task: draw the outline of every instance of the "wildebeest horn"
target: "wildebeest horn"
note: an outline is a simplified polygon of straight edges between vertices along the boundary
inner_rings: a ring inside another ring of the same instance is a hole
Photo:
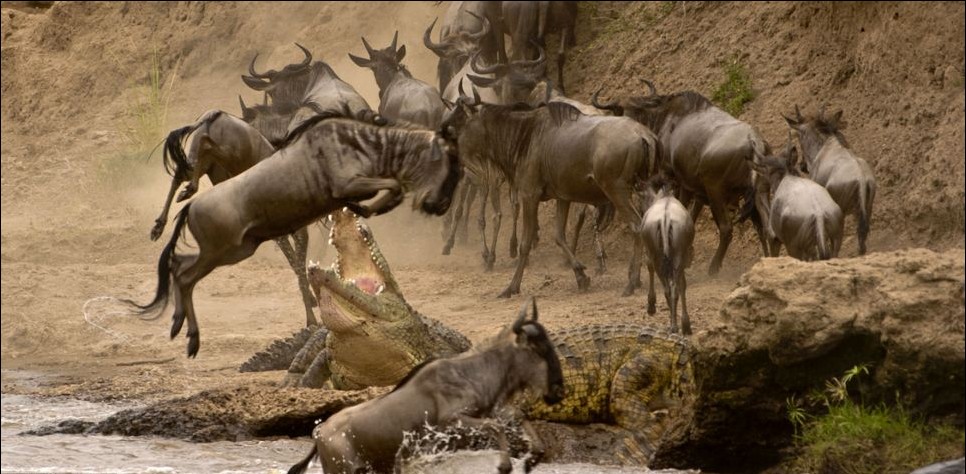
[[[477,89],[476,89],[475,85],[473,86],[471,86],[471,87],[473,94],[474,101],[473,105],[477,105],[481,103],[481,99]]]
[[[593,106],[599,109],[608,110],[615,110],[619,105],[619,101],[615,100],[610,103],[599,103],[599,94],[602,92],[603,86],[601,86],[594,92],[591,98],[591,102]]]
[[[241,109],[243,113],[248,109],[245,104],[241,95],[239,93],[238,97],[240,102]]]
[[[538,51],[538,57],[533,60],[520,60],[511,62],[513,65],[522,68],[529,68],[542,66],[546,61],[546,54],[545,50],[539,43],[532,39],[531,38],[530,43],[536,47]]]
[[[535,297],[531,297],[532,311],[532,321],[537,321],[538,319],[538,312],[536,303],[536,299]]]
[[[424,45],[436,55],[441,57],[445,56],[446,50],[444,44],[440,43],[433,43],[431,39],[431,33],[438,19],[437,17],[425,32],[423,37],[423,41]]]
[[[390,47],[391,51],[395,52],[397,48],[398,30],[396,30],[391,44]]]
[[[491,26],[489,21],[486,17],[482,17],[474,13],[469,11],[464,11],[467,13],[478,19],[481,23],[482,27],[480,31],[476,33],[468,34],[469,38],[475,41],[478,41],[485,37],[489,34],[491,30]]]
[[[658,95],[655,87],[653,83],[647,79],[643,79],[643,80],[648,87],[649,89],[649,94],[650,96],[654,96]]]
[[[269,79],[270,74],[275,71],[271,71],[271,70],[264,74],[257,73],[254,66],[258,56],[258,53],[256,52],[249,66],[248,72],[251,77],[259,79]]]
[[[269,101],[269,97],[267,93],[267,91],[265,91],[263,97],[263,104],[266,108],[268,105]]]
[[[530,301],[526,301],[520,311],[516,320],[513,324],[512,329],[515,334],[520,334],[522,328],[526,321],[527,313],[528,306],[530,306]],[[531,302],[533,299],[531,296]]]
[[[363,43],[365,47],[370,58],[374,57],[373,56],[374,50],[364,37],[361,37]]]
[[[303,62],[296,67],[300,70],[308,67],[312,60],[312,54],[304,47],[298,43],[294,44],[300,49],[301,49],[305,56]]]
[[[482,52],[476,51],[471,59],[471,69],[478,74],[493,74],[496,76],[504,75],[506,70],[506,65],[500,64],[495,64],[491,66],[482,66],[478,64],[478,60]]]

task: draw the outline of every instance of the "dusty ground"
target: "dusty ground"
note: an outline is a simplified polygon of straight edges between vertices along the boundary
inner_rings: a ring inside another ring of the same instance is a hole
[[[237,112],[237,93],[253,104],[260,98],[237,79],[255,52],[260,52],[258,69],[277,68],[298,58],[293,41],[304,44],[377,105],[376,88],[371,73],[350,64],[344,53],[362,53],[361,34],[380,48],[397,28],[409,52],[406,60],[416,77],[435,83],[434,57],[420,44],[422,30],[446,8],[422,2],[403,5],[203,4],[57,4],[47,11],[3,8],[2,80],[2,356],[4,393],[70,394],[87,399],[159,399],[215,387],[275,382],[282,374],[238,374],[237,366],[259,348],[300,328],[303,315],[294,276],[270,242],[248,261],[215,272],[198,286],[195,297],[203,341],[198,359],[186,360],[184,339],[168,340],[169,313],[150,323],[110,311],[117,308],[100,296],[127,297],[146,302],[154,293],[156,260],[162,245],[146,238],[168,183],[157,155],[146,162],[124,137],[132,106],[143,96],[153,52],[157,51],[163,78],[175,77],[163,130],[186,124],[209,107]],[[742,117],[760,127],[772,144],[784,141],[784,125],[779,115],[798,103],[813,111],[821,101],[843,109],[851,127],[846,133],[856,150],[874,165],[880,188],[872,224],[871,251],[908,247],[963,248],[964,112],[963,75],[964,4],[758,4],[664,3],[581,7],[590,19],[578,31],[579,45],[567,70],[575,97],[585,99],[601,83],[611,95],[641,93],[645,76],[654,79],[661,90],[694,89],[709,95],[722,76],[720,62],[736,52],[747,61],[758,97]],[[496,300],[514,269],[502,238],[495,271],[483,272],[475,237],[448,257],[441,256],[440,221],[400,210],[371,222],[376,236],[410,304],[479,341],[510,320],[524,299]],[[593,278],[590,292],[576,294],[573,276],[550,239],[551,222],[546,211],[541,242],[524,277],[523,293],[538,296],[542,318],[549,327],[643,318],[644,296],[618,297],[626,278],[628,235],[622,225],[610,230],[605,241],[611,257],[608,274]],[[705,276],[717,239],[706,213],[699,225],[695,264],[689,272],[688,298],[694,329],[700,333],[717,314],[720,303],[759,255],[750,225],[740,229],[718,278]],[[330,259],[315,231],[312,259]],[[666,323],[666,306],[660,296],[654,323]],[[855,255],[854,223],[842,252]],[[585,240],[580,254],[592,268],[592,253]]]

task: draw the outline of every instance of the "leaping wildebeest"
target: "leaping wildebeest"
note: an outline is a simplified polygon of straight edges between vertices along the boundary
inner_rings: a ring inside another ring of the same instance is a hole
[[[600,104],[595,93],[592,102],[595,107],[612,110],[643,123],[656,133],[660,139],[662,166],[669,169],[679,184],[681,202],[691,206],[692,219],[696,223],[705,203],[709,206],[719,232],[719,244],[709,266],[709,275],[715,275],[720,270],[724,256],[732,239],[733,227],[730,209],[737,208],[739,200],[744,197],[761,244],[764,256],[769,254],[764,230],[767,225],[768,195],[766,182],[758,177],[748,164],[754,158],[755,146],[763,147],[757,151],[765,155],[768,151],[765,142],[752,126],[733,117],[696,92],[688,91],[659,96],[651,81],[645,81],[651,91],[649,95],[629,98],[622,104]]]
[[[379,90],[379,113],[390,120],[401,120],[433,129],[438,127],[444,113],[445,107],[439,92],[428,84],[415,78],[401,62],[406,53],[406,45],[397,48],[398,32],[397,30],[389,47],[379,50],[373,49],[363,36],[362,41],[369,55],[368,59],[349,54],[350,58],[356,65],[373,70]]]
[[[516,271],[510,284],[499,296],[506,297],[519,293],[523,274],[537,230],[537,213],[540,201],[557,199],[555,242],[567,256],[576,278],[579,289],[588,289],[590,279],[567,245],[565,231],[571,202],[582,202],[599,206],[609,203],[634,232],[634,252],[628,272],[629,282],[623,294],[630,295],[640,284],[640,261],[643,243],[638,232],[642,211],[636,208],[632,198],[636,184],[647,179],[657,146],[654,134],[643,125],[625,117],[585,116],[567,104],[553,103],[535,109],[525,106],[471,105],[459,101],[470,117],[461,133],[459,142],[464,162],[479,159],[485,160],[501,171],[517,194],[523,217],[523,235]]]
[[[240,262],[251,256],[262,242],[292,233],[338,208],[348,207],[362,216],[382,214],[399,205],[408,191],[414,192],[414,206],[429,214],[441,215],[449,208],[452,195],[461,175],[456,141],[465,117],[460,107],[447,115],[439,130],[431,131],[371,124],[344,118],[338,113],[321,114],[307,121],[290,135],[289,140],[273,154],[232,179],[227,180],[189,202],[177,216],[172,237],[161,253],[158,265],[158,287],[153,301],[143,306],[127,300],[141,314],[159,313],[166,305],[173,280],[175,304],[171,336],[176,336],[187,318],[188,356],[195,357],[200,345],[199,332],[192,300],[194,286],[215,268]],[[179,254],[175,250],[186,224],[197,241],[197,254]],[[359,201],[371,199],[383,190],[388,191],[368,206],[359,205]]]
[[[501,452],[500,473],[512,470],[505,433],[490,419],[495,409],[514,395],[527,389],[535,395],[541,395],[546,404],[557,404],[565,396],[563,375],[554,345],[539,322],[535,300],[531,298],[533,310],[531,319],[526,318],[529,302],[525,303],[516,321],[506,327],[488,343],[455,357],[436,360],[416,367],[388,394],[338,412],[316,427],[313,433],[314,445],[308,456],[291,468],[289,474],[304,473],[316,455],[326,473],[392,472],[405,432],[416,432],[428,428],[441,429],[461,423],[465,427],[482,429],[497,437]]]
[[[641,230],[648,255],[649,289],[648,293],[647,312],[652,315],[656,312],[654,286],[654,271],[657,266],[658,275],[664,289],[664,293],[670,314],[670,332],[674,333],[678,332],[677,317],[677,303],[680,299],[682,312],[681,327],[683,334],[688,335],[692,334],[686,300],[686,280],[685,269],[690,265],[693,255],[694,225],[688,210],[674,197],[667,184],[656,181],[650,184],[659,186],[656,193],[650,189],[646,189],[650,203],[642,219]]]
[[[770,235],[776,239],[772,241],[772,253],[776,257],[782,243],[786,246],[789,255],[800,260],[825,260],[838,256],[842,240],[843,213],[826,188],[807,178],[798,176],[795,168],[799,157],[790,136],[784,152],[778,157],[762,156],[756,151],[756,160],[749,164],[767,179],[772,194],[769,217]]]
[[[841,110],[830,117],[826,116],[823,109],[818,115],[806,118],[802,116],[796,104],[795,109],[795,117],[784,117],[791,128],[798,136],[800,145],[805,158],[804,165],[812,180],[826,188],[831,196],[844,214],[854,214],[857,219],[857,231],[859,255],[863,255],[867,252],[866,241],[869,233],[872,208],[876,190],[876,184],[872,168],[865,160],[855,155],[841,132],[844,126],[841,120],[842,114]]]

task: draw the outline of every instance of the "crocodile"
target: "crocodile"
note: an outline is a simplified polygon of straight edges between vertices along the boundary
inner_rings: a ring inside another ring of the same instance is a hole
[[[350,390],[376,386],[395,385],[416,366],[432,358],[447,357],[468,350],[471,344],[462,334],[414,310],[405,299],[368,226],[363,219],[346,208],[329,215],[330,230],[329,243],[339,252],[330,269],[311,263],[308,268],[309,283],[319,303],[322,325],[305,339],[304,334],[296,334],[288,342],[276,343],[266,351],[256,355],[242,366],[242,371],[273,370],[282,361],[291,361],[282,385]],[[294,357],[289,354],[298,350]]]

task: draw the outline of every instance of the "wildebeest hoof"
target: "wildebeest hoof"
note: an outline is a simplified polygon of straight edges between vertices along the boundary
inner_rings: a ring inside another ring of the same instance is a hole
[[[709,276],[716,276],[719,272],[721,267],[721,263],[720,262],[712,261],[709,267],[709,268],[708,272]]]
[[[578,290],[587,291],[590,287],[591,278],[582,273],[577,275],[577,282]]]
[[[155,242],[162,234],[164,225],[164,221],[156,221],[155,225],[152,229],[150,233],[150,239]]]
[[[501,474],[508,474],[512,472],[512,464],[508,461],[501,461],[501,462],[498,467],[498,472]]]
[[[628,297],[633,295],[636,287],[635,287],[633,283],[629,283],[625,288],[621,295],[623,297]]]
[[[514,290],[512,287],[508,287],[496,297],[501,298],[509,298],[513,295],[515,294],[519,294],[519,289]]]
[[[655,303],[651,302],[649,302],[647,308],[647,313],[650,315],[654,315],[656,312],[656,307]]]
[[[189,341],[187,347],[187,354],[188,358],[195,358],[200,348],[200,338],[198,334],[192,335],[189,334],[188,337]]]
[[[175,202],[181,202],[188,199],[194,195],[198,191],[190,186],[187,186],[178,196]]]
[[[601,276],[605,274],[606,274],[606,267],[604,266],[598,266],[595,271],[595,275],[597,276]]]

